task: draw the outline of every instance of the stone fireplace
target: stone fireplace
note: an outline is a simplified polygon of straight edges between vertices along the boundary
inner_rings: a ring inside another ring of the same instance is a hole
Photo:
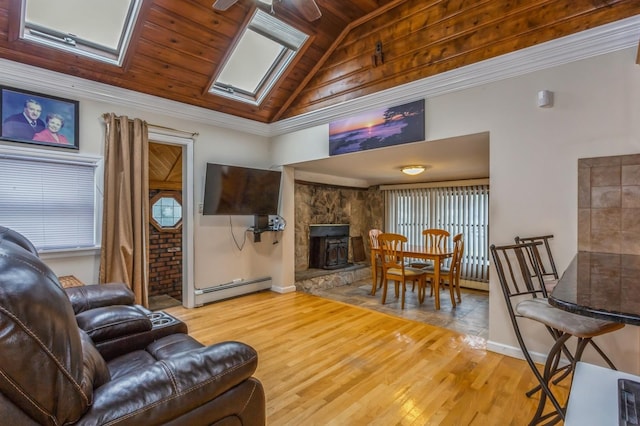
[[[349,224],[314,224],[309,226],[309,268],[329,269],[327,270],[342,268],[348,265],[349,251]]]
[[[384,218],[384,195],[378,188],[355,188],[296,181],[295,188],[295,285],[299,291],[310,293],[324,289],[342,286],[370,277],[371,273],[366,260],[358,264],[354,263],[352,237],[361,237],[368,242],[368,230],[372,228],[382,229]],[[321,224],[342,225],[347,224],[346,238],[334,238],[338,235],[326,236],[324,242],[311,238],[310,233],[313,228]],[[331,267],[335,266],[332,262],[346,262],[345,266],[335,267],[335,269],[325,269],[310,264],[310,253],[317,250],[324,253],[324,261],[328,259]],[[368,261],[368,243],[364,243],[365,255]],[[329,256],[323,246],[328,244],[329,248]],[[311,248],[312,239],[317,248]]]
[[[297,181],[295,185],[295,268],[296,274],[304,272],[310,268],[317,269],[309,264],[310,243],[311,239],[309,233],[312,225],[319,224],[349,224],[349,237],[359,236],[365,241],[365,255],[368,256],[368,230],[374,228],[382,229],[384,222],[384,197],[382,192],[375,188],[361,189],[341,187]],[[348,251],[352,252],[353,247],[349,238]],[[353,256],[349,253],[349,262],[353,262]]]

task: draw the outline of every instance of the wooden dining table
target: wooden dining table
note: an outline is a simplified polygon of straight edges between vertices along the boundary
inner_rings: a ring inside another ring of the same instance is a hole
[[[415,258],[432,260],[434,264],[434,279],[432,284],[435,298],[435,309],[440,310],[440,299],[439,290],[441,265],[445,259],[453,256],[453,248],[429,247],[423,247],[415,245],[409,245],[404,248],[403,253],[404,258]],[[376,263],[377,257],[382,254],[380,248],[371,248],[372,282],[372,287],[374,291],[377,283],[377,270]]]

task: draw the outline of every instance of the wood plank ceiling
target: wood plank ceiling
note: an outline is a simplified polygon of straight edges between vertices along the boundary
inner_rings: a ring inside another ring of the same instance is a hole
[[[208,94],[209,87],[251,11],[256,7],[257,0],[241,0],[223,13],[212,10],[213,0],[146,0],[123,68],[103,64],[75,55],[35,45],[18,39],[16,25],[20,12],[20,0],[0,0],[0,57],[87,79],[92,80],[266,123],[272,122],[306,113],[433,75],[635,15],[640,14],[640,0],[367,0],[316,0],[323,16],[315,22],[304,21],[290,0],[274,1],[275,16],[311,35],[311,40],[288,72],[283,76],[262,105],[254,106]],[[382,46],[384,63],[373,59],[378,41]]]

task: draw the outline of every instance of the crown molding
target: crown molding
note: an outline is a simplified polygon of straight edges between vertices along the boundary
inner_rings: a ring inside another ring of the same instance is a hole
[[[133,108],[195,122],[267,137],[289,133],[325,124],[345,116],[402,101],[406,102],[453,92],[612,52],[637,46],[640,32],[640,14],[572,35],[473,64],[363,97],[273,123],[267,124],[130,90],[92,81],[15,62],[0,58],[0,83],[7,85],[68,98],[70,92],[77,97]]]
[[[409,102],[427,97],[432,97],[505,79],[632,47],[637,47],[640,30],[640,15],[638,15],[524,49],[419,80],[322,109],[279,121],[271,124],[271,136],[281,135],[328,123],[346,116],[397,103],[401,100]]]

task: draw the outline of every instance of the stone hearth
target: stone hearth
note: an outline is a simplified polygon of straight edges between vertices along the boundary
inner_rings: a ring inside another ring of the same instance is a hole
[[[295,285],[297,290],[303,292],[312,294],[319,290],[324,290],[346,285],[371,277],[371,267],[367,264],[356,264],[343,268],[334,270],[316,269],[310,269],[303,271],[296,272],[295,277]]]

